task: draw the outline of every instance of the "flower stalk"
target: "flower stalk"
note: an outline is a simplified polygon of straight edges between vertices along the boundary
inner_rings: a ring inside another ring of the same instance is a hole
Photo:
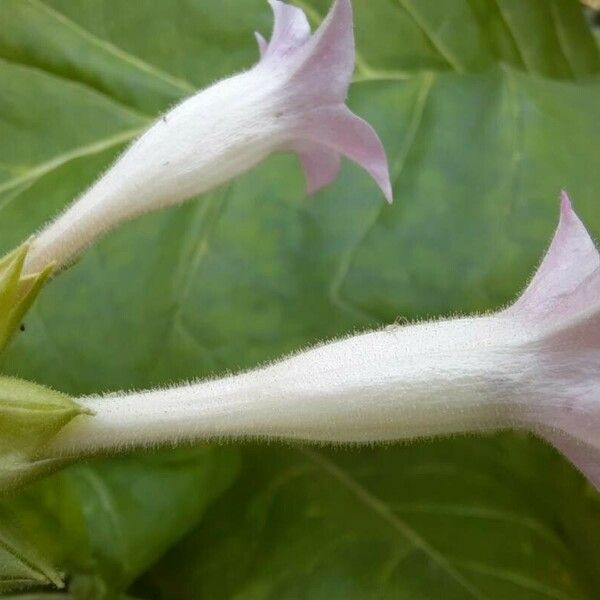
[[[258,438],[297,440],[326,443],[369,443],[517,427],[536,432],[555,444],[600,488],[600,403],[597,368],[600,358],[600,257],[589,235],[564,194],[558,228],[547,255],[525,292],[512,306],[493,315],[463,318],[388,328],[325,344],[254,371],[170,389],[82,398],[77,402],[95,415],[78,417],[65,426],[44,449],[49,457],[61,458],[207,439]]]

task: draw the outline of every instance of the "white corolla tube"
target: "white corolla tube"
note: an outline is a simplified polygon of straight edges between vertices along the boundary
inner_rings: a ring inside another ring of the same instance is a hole
[[[512,306],[495,314],[388,328],[327,343],[250,372],[167,389],[79,398],[76,403],[95,416],[79,415],[64,427],[45,450],[50,457],[76,456],[193,440],[243,438],[262,438],[334,443],[367,443],[509,428],[525,428],[546,437],[563,452],[600,488],[600,254],[564,194],[559,225],[547,255],[524,293]]]
[[[342,155],[354,160],[373,177],[389,201],[392,197],[387,161],[382,144],[372,127],[349,110],[345,104],[355,62],[351,0],[335,0],[331,10],[314,35],[303,11],[278,0],[269,0],[275,16],[272,38],[268,43],[257,33],[261,58],[254,68],[223,80],[187,99],[160,118],[139,138],[124,153],[102,177],[61,215],[38,234],[31,243],[24,268],[25,275],[39,272],[52,263],[57,270],[68,265],[100,237],[120,224],[145,213],[176,204],[221,185],[253,167],[274,152],[291,151],[298,155],[305,173],[308,193],[313,193],[334,180],[338,174]]]

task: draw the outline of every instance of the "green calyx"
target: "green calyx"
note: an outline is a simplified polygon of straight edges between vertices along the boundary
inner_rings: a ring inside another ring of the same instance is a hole
[[[21,323],[24,316],[31,306],[44,284],[52,273],[54,266],[50,265],[40,272],[29,276],[23,276],[23,267],[29,248],[29,244],[25,243],[0,259],[0,353],[3,352]]]
[[[90,413],[79,406],[68,396],[40,385],[12,378],[0,377],[0,492],[16,487],[61,468],[68,460],[44,456],[44,448],[53,437],[76,416]]]

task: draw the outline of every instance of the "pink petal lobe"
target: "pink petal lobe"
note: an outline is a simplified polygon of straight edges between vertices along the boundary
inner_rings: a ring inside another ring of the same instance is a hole
[[[257,42],[259,50],[260,56],[262,58],[264,57],[268,49],[268,43],[266,39],[259,32],[255,32],[255,38]]]
[[[585,227],[573,210],[567,194],[563,191],[561,201],[561,211],[559,223],[551,245],[535,275],[524,293],[504,314],[516,316],[527,321],[545,325],[559,324],[599,303],[600,299],[600,256]]]
[[[304,121],[299,136],[317,143],[347,157],[355,162],[369,173],[381,189],[388,202],[392,202],[393,194],[390,179],[387,158],[382,144],[375,130],[365,121],[352,113],[347,107],[341,105],[318,109],[310,112]]]
[[[305,175],[307,186],[307,195],[312,195],[322,188],[333,182],[339,174],[341,163],[341,159],[339,153],[320,145],[309,142],[298,142],[292,148],[297,154],[301,163]]]
[[[302,10],[294,6],[289,5],[279,0],[268,0],[274,14],[274,26],[272,36],[268,46],[268,50],[264,54],[265,58],[270,57],[280,58],[291,53],[304,44],[310,37],[311,30],[306,16]]]
[[[355,45],[354,41],[352,8],[350,0],[336,0],[331,10],[319,28],[302,49],[301,64],[294,77],[306,95],[313,95],[322,103],[341,103],[345,101],[355,66]]]

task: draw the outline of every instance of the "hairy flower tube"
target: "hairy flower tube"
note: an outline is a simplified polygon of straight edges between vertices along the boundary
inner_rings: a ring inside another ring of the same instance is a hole
[[[495,314],[393,327],[327,343],[253,371],[179,387],[134,393],[78,398],[77,403],[95,416],[80,415],[64,427],[43,450],[47,458],[70,457],[169,443],[214,438],[265,438],[337,443],[366,443],[519,427],[538,433],[559,447],[600,489],[600,257],[586,230],[563,195],[559,226],[546,256],[525,292],[512,306]]]
[[[269,44],[257,34],[262,58],[253,68],[219,82],[184,101],[158,120],[130,146],[110,170],[59,217],[36,236],[26,261],[25,271],[33,274],[52,262],[59,268],[66,266],[98,238],[118,225],[144,213],[172,205],[221,185],[256,165],[275,151],[293,151],[299,156],[307,181],[308,192],[312,193],[333,181],[338,174],[341,154],[350,158],[371,174],[388,200],[392,199],[387,161],[382,144],[372,127],[349,110],[345,103],[355,61],[351,0],[337,0],[318,30],[313,34],[303,11],[278,0],[269,0],[275,15],[273,34]]]

